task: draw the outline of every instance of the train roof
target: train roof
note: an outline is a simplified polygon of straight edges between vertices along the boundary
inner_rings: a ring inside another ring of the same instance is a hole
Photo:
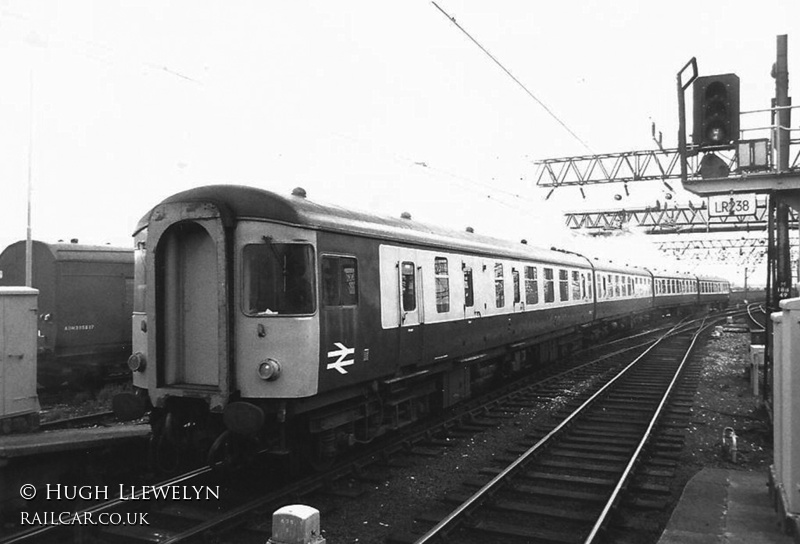
[[[53,260],[61,262],[69,261],[78,262],[128,262],[133,263],[133,248],[105,245],[92,245],[73,243],[49,243],[33,240],[34,250],[38,253],[42,251],[51,256]],[[22,240],[11,244],[0,254],[0,260],[18,258],[20,252],[24,257],[26,241]]]
[[[651,270],[654,277],[662,279],[691,279],[693,280],[699,277],[695,275],[690,273],[678,272],[674,272],[655,270]]]
[[[702,281],[706,281],[721,282],[730,283],[730,280],[721,277],[715,276],[702,276],[698,275],[697,278]]]
[[[586,267],[590,257],[572,252],[541,248],[524,243],[484,236],[467,230],[458,231],[422,223],[409,218],[380,216],[335,205],[318,203],[308,199],[304,190],[297,188],[289,195],[282,195],[260,188],[236,185],[210,185],[187,190],[168,197],[161,204],[185,202],[210,202],[218,208],[226,225],[231,226],[241,220],[255,220],[270,221],[327,231],[342,232],[383,239],[391,242],[414,243],[452,250],[457,249],[481,254],[494,255],[499,252],[508,257],[564,264],[577,267]],[[600,271],[651,276],[651,271],[644,267],[636,267],[591,259],[592,265]],[[695,275],[678,273],[655,273],[655,277],[662,277],[695,279]],[[138,233],[148,225],[154,207],[138,223],[134,234]]]
[[[393,218],[356,211],[335,205],[317,203],[305,197],[305,192],[298,188],[288,197],[269,191],[252,187],[232,185],[211,185],[188,190],[167,198],[161,204],[184,202],[210,202],[219,209],[224,222],[229,226],[241,220],[256,220],[271,221],[326,231],[341,232],[382,239],[390,242],[413,243],[449,250],[458,249],[480,254],[495,255],[499,253],[508,257],[558,263],[578,267],[587,267],[587,258],[577,254],[538,248],[522,242],[513,242],[481,235],[467,231],[457,231],[418,222],[409,218]],[[140,221],[134,234],[145,228],[150,221],[151,210]],[[634,269],[623,269],[632,274]]]

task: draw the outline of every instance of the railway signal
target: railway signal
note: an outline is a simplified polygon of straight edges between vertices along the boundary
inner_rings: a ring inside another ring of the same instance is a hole
[[[697,77],[693,85],[694,104],[693,111],[693,143],[701,148],[710,147],[726,146],[739,140],[739,117],[740,113],[739,86],[739,78],[735,73],[709,76]]]

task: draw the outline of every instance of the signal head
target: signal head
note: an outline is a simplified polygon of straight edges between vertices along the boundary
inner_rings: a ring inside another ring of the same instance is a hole
[[[693,116],[694,123],[692,136],[694,144],[700,147],[711,147],[728,146],[739,139],[739,77],[734,74],[723,74],[719,75],[698,77],[694,82],[693,95],[694,93]]]

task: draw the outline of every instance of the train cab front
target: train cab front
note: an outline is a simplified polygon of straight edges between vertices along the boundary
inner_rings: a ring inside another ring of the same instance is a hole
[[[148,391],[152,408],[150,419],[158,449],[195,449],[202,444],[194,444],[189,448],[178,448],[188,437],[187,429],[208,427],[205,420],[210,413],[221,412],[228,401],[231,389],[229,290],[230,281],[229,256],[230,221],[225,217],[225,210],[211,202],[166,202],[152,209],[145,229],[136,234],[136,267],[133,330],[133,354],[129,360],[135,389]],[[214,433],[208,430],[208,438],[191,432],[193,441],[207,442]]]
[[[165,470],[202,463],[232,435],[260,441],[266,429],[274,436],[285,419],[287,400],[317,393],[317,348],[318,322],[316,318],[315,236],[309,230],[270,222],[262,218],[245,217],[231,202],[208,199],[177,199],[173,197],[155,207],[135,236],[137,250],[133,326],[133,354],[129,362],[136,391],[147,392],[152,430],[151,457],[159,469]]]

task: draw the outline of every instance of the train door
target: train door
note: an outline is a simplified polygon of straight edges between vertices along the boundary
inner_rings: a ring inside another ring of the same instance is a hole
[[[512,276],[513,308],[515,312],[524,310],[524,303],[522,299],[521,294],[520,274],[518,269],[512,267],[511,272]]]
[[[151,212],[147,238],[148,251],[146,255],[147,283],[146,304],[148,325],[155,333],[154,341],[148,342],[147,353],[148,366],[147,377],[151,400],[158,403],[178,388],[192,391],[193,396],[206,399],[213,410],[219,410],[228,401],[230,376],[229,296],[228,243],[221,213],[214,204],[193,202],[168,202],[158,206]]]
[[[464,287],[464,302],[463,306],[465,318],[471,318],[476,315],[475,302],[475,281],[474,277],[473,266],[471,262],[462,261],[462,268]]]
[[[398,290],[400,315],[399,319],[400,325],[398,329],[399,339],[398,360],[400,365],[418,364],[421,360],[423,337],[424,309],[422,305],[423,298],[422,292],[421,269],[416,266],[418,261],[415,257],[415,252],[403,252],[398,263]]]
[[[218,343],[219,315],[217,286],[220,285],[216,245],[209,232],[198,222],[184,222],[169,229],[159,242],[158,253],[162,275],[156,283],[160,300],[160,321],[164,334],[159,338],[163,355],[161,359],[164,385],[219,386],[220,372],[219,348]]]
[[[357,361],[358,317],[359,292],[358,287],[358,264],[355,256],[331,255],[322,255],[321,260],[321,287],[320,332],[322,357],[327,361],[323,377],[330,383],[330,387],[336,387],[347,373],[358,367],[354,365],[363,361]],[[365,347],[370,347],[368,342]]]

